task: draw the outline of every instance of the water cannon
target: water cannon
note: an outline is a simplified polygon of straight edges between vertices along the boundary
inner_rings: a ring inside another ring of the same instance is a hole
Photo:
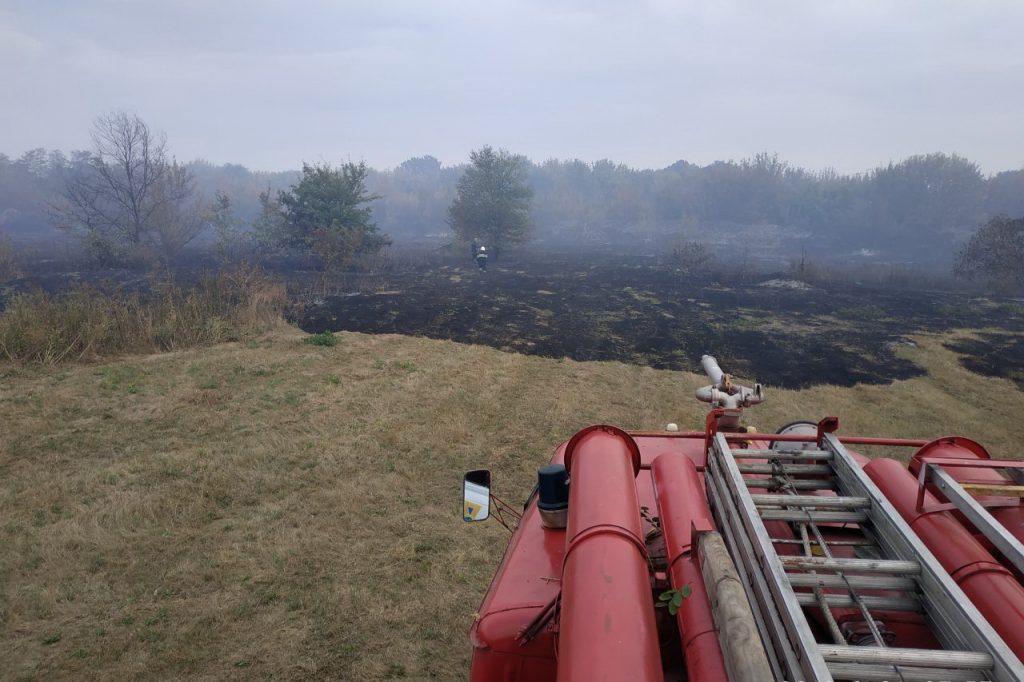
[[[753,388],[734,383],[731,376],[722,370],[713,356],[705,354],[701,359],[702,367],[712,383],[696,390],[695,395],[698,400],[708,403],[714,408],[726,410],[719,420],[719,427],[723,430],[737,430],[739,426],[739,418],[744,408],[751,407],[765,401],[761,383],[755,383]]]

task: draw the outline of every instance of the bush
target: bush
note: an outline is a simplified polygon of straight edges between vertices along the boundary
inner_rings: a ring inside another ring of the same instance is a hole
[[[258,269],[241,267],[235,270],[205,276],[191,288],[185,289],[169,284],[158,286],[145,298],[137,294],[113,295],[85,285],[56,295],[39,291],[13,296],[0,319],[0,356],[6,360],[50,364],[134,352],[157,352],[194,347],[238,339],[268,330],[281,321],[286,300],[284,286],[269,279]]]
[[[712,254],[706,245],[698,241],[685,241],[673,247],[672,256],[675,266],[688,274],[706,274],[710,271],[712,263]]]
[[[321,332],[323,333],[314,334],[307,336],[304,340],[305,343],[318,346],[331,347],[336,346],[338,342],[337,338],[332,332]]]

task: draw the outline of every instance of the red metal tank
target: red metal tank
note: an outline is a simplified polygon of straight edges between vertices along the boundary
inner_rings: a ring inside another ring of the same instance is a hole
[[[564,545],[564,532],[542,529],[537,507],[534,503],[525,511],[519,531],[513,537],[471,628],[470,637],[474,650],[469,679],[473,682],[519,680],[553,681],[555,677],[554,633],[547,629],[525,645],[518,639],[525,626],[538,616],[558,594],[558,581],[541,579],[537,576],[557,576]]]
[[[662,531],[664,536],[670,581],[673,588],[679,590],[689,585],[690,596],[682,601],[676,616],[689,680],[723,680],[728,678],[714,622],[710,603],[697,557],[695,528],[709,530],[714,526],[702,483],[693,462],[681,455],[666,454],[655,459],[651,468]]]
[[[918,480],[901,464],[893,459],[875,459],[863,468],[884,494],[1018,657],[1024,656],[1024,589],[1009,570],[1000,563],[959,521],[952,513],[943,509],[928,511],[941,503],[930,493],[926,493],[923,511],[917,510]]]
[[[641,467],[640,451],[631,437],[619,428],[601,425],[582,430],[569,442],[564,458],[570,477],[570,496],[566,548],[562,574],[562,594],[557,678],[559,682],[583,682],[632,680],[638,682],[661,682],[663,677],[646,548],[643,538],[635,478]]]
[[[970,439],[956,436],[938,439],[923,446],[912,457],[908,467],[911,473],[918,477],[923,462],[931,458],[968,459],[991,460],[991,456],[982,445]],[[1024,505],[1018,497],[991,496],[979,496],[978,498],[988,509],[989,513],[1020,541],[1024,542]],[[1013,482],[996,469],[979,467],[950,467],[946,470],[954,479],[961,482],[988,483],[995,485],[1003,485]],[[958,512],[956,517],[973,530],[973,526]],[[933,485],[928,488],[934,491]]]

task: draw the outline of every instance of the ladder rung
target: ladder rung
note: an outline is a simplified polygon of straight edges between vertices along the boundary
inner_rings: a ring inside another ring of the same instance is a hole
[[[866,547],[876,547],[875,543],[867,539],[861,539],[857,540],[828,540],[827,544],[830,548],[842,546],[847,547],[855,547],[859,546]],[[803,539],[785,538],[771,538],[772,543],[776,544],[803,545]],[[811,539],[809,543],[813,546],[819,545],[815,539]]]
[[[776,489],[780,488],[784,483],[795,490],[830,490],[834,488],[834,480],[830,479],[825,480],[821,479],[798,479],[785,481],[772,477],[767,477],[763,478],[743,478],[744,482],[748,488],[753,488]]]
[[[920,611],[922,608],[921,604],[916,598],[900,597],[860,596],[860,600],[866,608],[878,610],[911,611]],[[831,594],[825,593],[824,598],[828,606],[843,608],[843,607],[856,608],[858,604],[850,594]],[[816,595],[812,593],[795,593],[800,606],[819,606]]]
[[[721,498],[712,507],[717,523],[727,526],[748,545],[743,546],[744,571],[753,582],[748,585],[764,614],[777,614],[768,633],[773,648],[776,677],[790,679],[920,680],[925,679],[1024,679],[1024,667],[867,474],[834,434],[827,433],[811,453],[784,445],[773,451],[732,449],[720,432],[709,455],[707,480]],[[924,614],[936,638],[947,650],[915,650],[874,647],[828,646],[817,641],[822,634],[811,627],[809,620],[819,609],[863,610],[857,619],[872,618],[870,612],[903,611]],[[800,522],[819,521],[853,522],[870,529],[869,537],[856,537],[876,543],[868,557],[779,556],[777,545],[764,526],[772,519]],[[835,490],[816,501],[810,493],[827,489]],[[829,503],[833,495],[863,499]],[[1024,486],[1024,471],[1012,483]]]
[[[882,575],[869,576],[857,575],[843,576],[832,574],[821,574],[799,573],[797,574],[787,574],[790,584],[794,587],[823,587],[844,589],[848,587],[863,589],[871,589],[913,591],[917,589],[917,583],[913,578]]]
[[[766,509],[760,512],[761,518],[766,521],[781,521],[823,523],[864,523],[867,519],[867,514],[862,511],[816,511],[794,510]]]
[[[738,459],[743,459],[747,458],[756,459],[779,460],[805,459],[815,461],[826,461],[831,459],[831,453],[820,450],[808,450],[798,451],[794,450],[786,451],[758,449],[746,449],[744,450],[733,450],[733,455]]]
[[[813,464],[790,464],[778,463],[774,465],[770,464],[759,463],[737,462],[736,466],[741,473],[752,473],[763,474],[784,473],[796,475],[826,475],[832,473],[831,467],[827,465]]]
[[[821,496],[813,495],[752,494],[751,497],[757,506],[809,507],[839,509],[867,509],[870,505],[870,501],[865,497]]]
[[[886,560],[846,558],[779,556],[781,562],[786,569],[821,570],[834,570],[873,573],[885,573],[897,575],[920,575],[921,568],[919,563],[915,561],[899,560]]]
[[[818,649],[827,662],[931,666],[955,669],[987,669],[992,667],[994,662],[991,655],[983,652],[867,646],[852,646],[821,644]]]
[[[992,677],[990,672],[977,670],[954,670],[945,668],[900,666],[898,678],[892,665],[844,663],[828,663],[828,668],[834,679],[839,680],[855,680],[859,682],[890,682],[896,678],[905,682],[933,682],[938,679],[947,682],[974,682]]]

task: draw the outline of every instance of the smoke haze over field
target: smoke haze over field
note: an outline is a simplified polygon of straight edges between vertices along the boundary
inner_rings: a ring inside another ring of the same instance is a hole
[[[663,167],[681,158],[701,164],[770,150],[798,165],[857,173],[887,161],[938,150],[960,153],[979,163],[986,174],[1024,165],[1024,46],[1019,40],[1024,4],[1014,0],[959,2],[864,0],[859,2],[734,0],[726,2],[527,0],[491,2],[373,2],[234,0],[215,3],[192,0],[173,2],[0,0],[0,150],[15,155],[33,147],[87,149],[89,121],[112,108],[133,111],[167,133],[178,158],[240,163],[263,171],[296,168],[302,160],[364,159],[377,168],[392,167],[413,155],[430,153],[446,163],[461,163],[472,149],[488,142],[540,160],[551,158],[611,159],[636,167]]]

